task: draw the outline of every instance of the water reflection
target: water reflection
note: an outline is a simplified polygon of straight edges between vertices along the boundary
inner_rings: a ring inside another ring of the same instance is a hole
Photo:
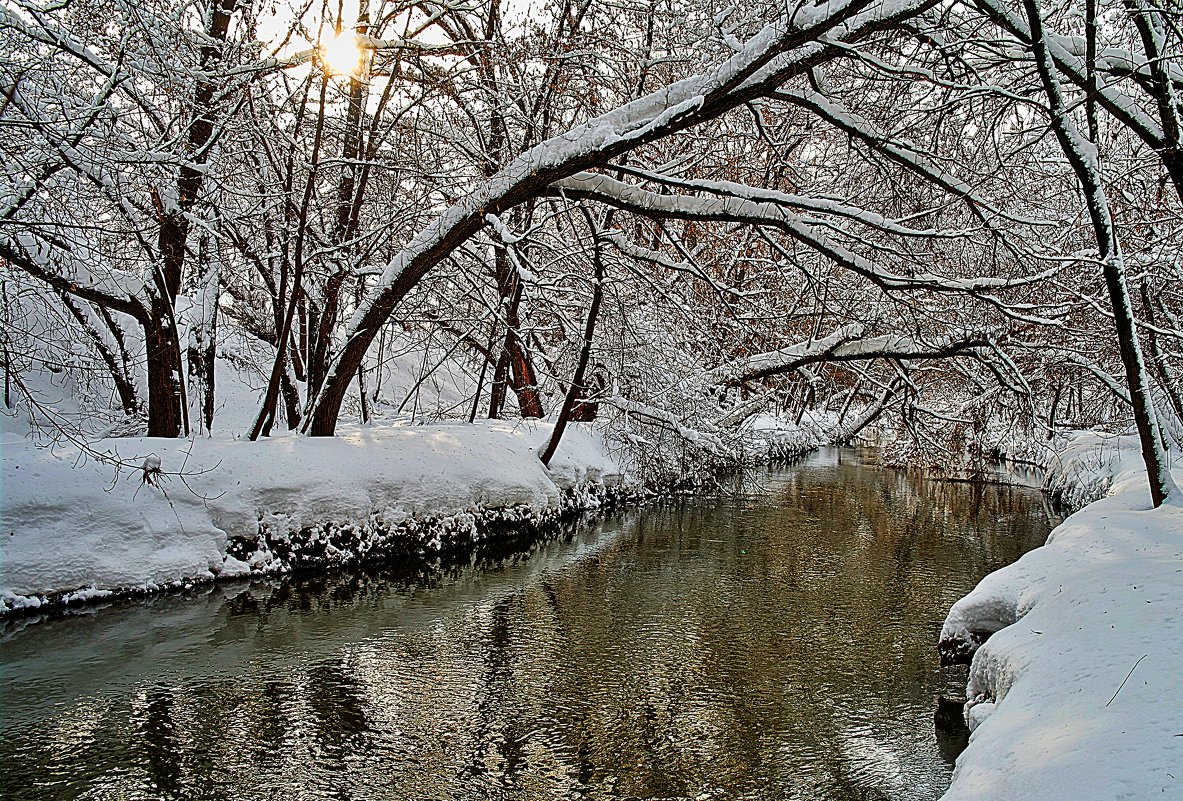
[[[1013,560],[1045,537],[1051,523],[1036,492],[1013,487],[941,483],[857,463],[850,451],[832,451],[727,494],[639,510],[513,554],[492,554],[430,574],[386,572],[213,589],[200,598],[170,598],[11,632],[0,645],[3,678],[1,794],[6,798],[461,799],[579,798],[931,799],[943,792],[955,753],[932,733],[933,698],[958,680],[938,673],[933,645],[945,608],[984,573]]]

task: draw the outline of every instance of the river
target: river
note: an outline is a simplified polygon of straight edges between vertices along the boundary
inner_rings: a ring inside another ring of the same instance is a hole
[[[928,800],[942,795],[960,743],[933,731],[934,697],[964,690],[964,670],[939,670],[934,643],[947,608],[986,574],[1042,543],[1057,520],[1033,488],[941,482],[875,466],[850,449],[826,449],[793,466],[748,476],[727,492],[646,507],[573,527],[556,539],[432,571],[371,571],[312,579],[226,584],[185,596],[164,596],[41,623],[9,621],[0,640],[0,797],[12,799],[676,799]]]

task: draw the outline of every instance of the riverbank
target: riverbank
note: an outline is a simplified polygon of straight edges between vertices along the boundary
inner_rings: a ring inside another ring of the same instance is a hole
[[[642,499],[651,493],[591,425],[571,424],[548,470],[536,456],[551,434],[547,422],[478,421],[416,425],[396,423],[356,429],[328,439],[283,435],[253,443],[233,438],[158,439],[128,438],[92,441],[82,453],[76,446],[47,447],[11,433],[3,434],[2,521],[0,540],[0,616],[47,610],[252,575],[331,568],[411,554],[418,557],[470,549],[484,540],[538,534],[566,515]],[[800,429],[782,430],[766,422],[753,432],[753,442],[772,459],[817,448],[817,437]]]
[[[951,609],[941,632],[942,661],[970,661],[965,717],[973,733],[942,801],[1021,801],[1183,798],[1183,684],[1183,622],[1178,601],[1183,595],[1183,505],[1151,509],[1145,473],[1135,439],[1082,432],[1071,439],[1049,467],[1048,489],[1078,510],[1053,531],[1046,545],[987,577]],[[1175,467],[1176,480],[1183,480],[1183,469]]]
[[[360,429],[332,438],[281,436],[254,443],[231,439],[166,440],[141,438],[91,442],[88,449],[118,457],[119,467],[81,453],[75,447],[47,448],[8,434],[3,444],[3,535],[0,541],[0,614],[157,590],[255,573],[283,572],[302,565],[339,565],[406,550],[430,552],[459,547],[511,526],[539,526],[567,510],[595,508],[609,497],[639,489],[597,435],[583,426],[570,426],[548,471],[535,454],[550,433],[550,426],[490,421],[475,424],[397,425]]]

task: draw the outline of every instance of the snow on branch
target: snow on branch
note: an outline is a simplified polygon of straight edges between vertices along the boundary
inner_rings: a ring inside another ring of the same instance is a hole
[[[91,282],[90,275],[84,264],[60,248],[51,248],[44,240],[40,240],[25,232],[0,236],[0,258],[29,275],[61,291],[111,310],[126,314],[142,322],[148,317],[147,307],[133,292],[124,287],[115,288]]]
[[[717,280],[697,264],[690,261],[674,261],[658,251],[643,247],[631,241],[620,232],[615,230],[604,233],[603,238],[610,243],[623,255],[633,260],[651,263],[671,271],[688,274],[710,286],[717,294],[733,297],[741,297],[744,293]]]
[[[885,335],[863,338],[864,326],[858,322],[841,327],[826,337],[812,339],[779,349],[754,355],[738,361],[717,367],[710,373],[719,383],[737,384],[795,371],[807,365],[824,362],[861,361],[877,359],[898,359],[902,360],[948,358],[973,355],[977,349],[988,347],[991,341],[984,335],[969,333],[959,336],[948,335],[935,338],[930,343],[899,335]]]
[[[1132,130],[1151,147],[1160,148],[1165,145],[1163,128],[1157,121],[1139,107],[1135,99],[1111,85],[1096,86],[1093,93],[1097,101],[1112,115]],[[1054,66],[1076,86],[1083,88],[1088,86],[1085,58],[1080,53],[1075,41],[1052,36],[1041,37]],[[1000,0],[974,0],[979,9],[997,24],[1021,41],[1024,46],[1029,46],[1034,38],[1028,21]]]
[[[705,192],[713,195],[772,203],[803,212],[829,215],[857,222],[882,232],[911,237],[925,237],[958,238],[967,236],[970,232],[962,230],[950,230],[946,231],[916,229],[873,212],[830,198],[822,198],[784,192],[730,181],[685,179],[634,168],[622,168],[623,172],[629,173],[649,181],[687,190]],[[924,214],[910,215],[916,217]]]
[[[771,23],[749,41],[744,49],[713,70],[674,83],[610,111],[567,132],[551,138],[525,151],[481,186],[464,197],[415,238],[386,266],[375,293],[358,307],[349,327],[360,329],[376,304],[381,304],[383,294],[393,289],[408,271],[414,271],[424,260],[437,261],[436,252],[450,237],[462,233],[466,239],[474,217],[483,222],[486,211],[499,212],[532,195],[552,181],[607,160],[634,147],[713,118],[749,99],[748,94],[734,91],[778,55],[778,66],[785,69],[790,61],[804,70],[820,50],[816,38],[850,18],[856,9],[902,4],[850,0],[794,10],[790,22]],[[865,14],[865,23],[851,29],[861,34],[881,16]]]
[[[674,432],[690,443],[703,447],[712,452],[722,454],[730,451],[717,435],[702,432],[684,425],[680,419],[670,412],[619,396],[612,396],[597,400],[599,403],[610,406],[628,414],[645,419],[663,426]]]
[[[979,218],[984,220],[983,208],[994,216],[1016,222],[1035,225],[1048,223],[1044,221],[1023,217],[999,209],[984,199],[973,187],[943,168],[927,155],[912,147],[899,141],[870,121],[852,111],[839,102],[807,88],[795,88],[778,90],[775,97],[809,111],[841,131],[862,141],[890,160],[968,203],[970,208]]]
[[[70,56],[106,78],[133,102],[139,111],[150,120],[156,130],[162,132],[170,127],[152,102],[142,95],[131,71],[123,71],[120,66],[112,66],[90,47],[67,32],[52,24],[44,10],[28,5],[22,5],[22,10],[29,18],[16,13],[4,4],[0,4],[0,28],[14,30],[30,40],[55,49]]]
[[[900,274],[878,265],[838,243],[822,229],[836,226],[833,222],[803,216],[776,202],[777,193],[731,184],[731,195],[706,197],[660,194],[599,174],[585,172],[553,182],[552,192],[563,196],[596,201],[644,215],[669,218],[736,222],[775,228],[828,257],[843,267],[872,281],[886,290],[915,290],[926,289],[939,292],[974,293],[1018,287],[1045,280],[1059,272],[1063,267],[1058,265],[1037,274],[1012,278],[983,277],[951,278],[934,273]],[[742,194],[748,194],[758,199],[749,199]]]

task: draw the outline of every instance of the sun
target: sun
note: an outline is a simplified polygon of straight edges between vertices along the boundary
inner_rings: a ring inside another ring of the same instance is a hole
[[[350,31],[323,39],[318,48],[320,60],[324,68],[329,72],[336,75],[358,74],[361,68],[363,56],[362,50],[358,45],[355,35]]]

